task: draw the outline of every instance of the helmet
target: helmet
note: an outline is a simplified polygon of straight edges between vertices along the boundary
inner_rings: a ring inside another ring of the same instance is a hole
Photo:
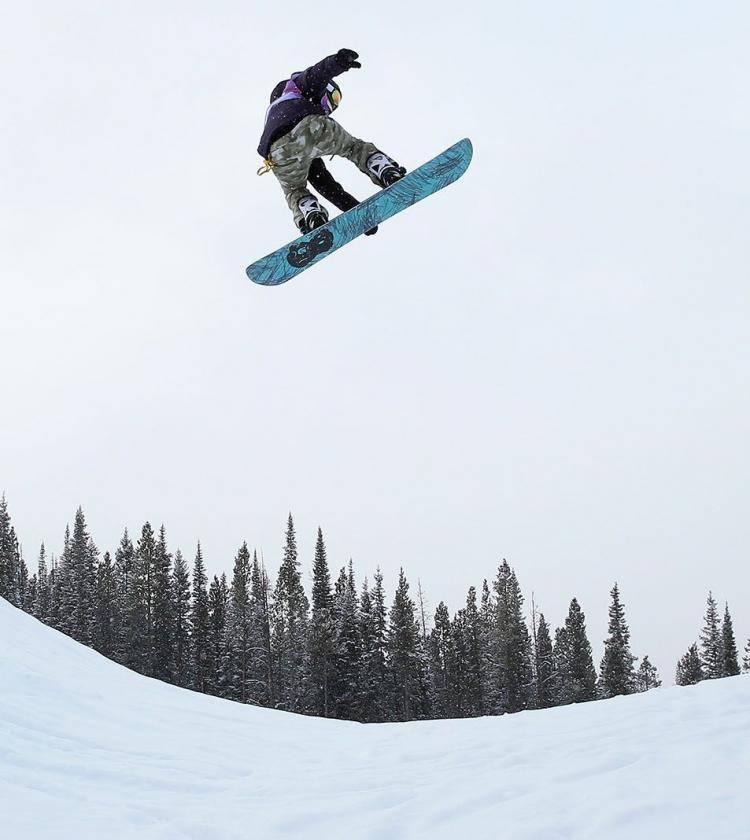
[[[321,101],[321,105],[325,113],[329,114],[337,108],[340,103],[342,97],[342,93],[340,88],[335,81],[330,81],[327,85]]]
[[[270,96],[270,102],[271,104],[279,98],[281,97],[287,84],[288,80],[285,80],[278,83],[273,89]]]

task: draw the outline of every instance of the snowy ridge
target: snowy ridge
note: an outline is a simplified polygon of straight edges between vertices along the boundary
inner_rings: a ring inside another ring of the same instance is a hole
[[[633,697],[498,718],[368,726],[303,717],[244,706],[186,691],[131,673],[0,601],[0,833],[6,838],[74,840],[237,840],[241,838],[522,838],[741,838],[750,836],[746,814],[750,778],[750,678],[738,677],[687,688],[662,689]]]

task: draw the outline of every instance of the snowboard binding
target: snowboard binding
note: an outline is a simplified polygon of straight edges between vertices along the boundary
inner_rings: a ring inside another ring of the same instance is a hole
[[[298,221],[298,226],[302,234],[310,233],[313,230],[322,226],[328,222],[328,215],[326,211],[314,196],[308,194],[300,199],[298,203],[299,209],[302,214],[302,218]]]
[[[372,154],[368,159],[366,164],[368,172],[376,183],[383,188],[387,188],[405,176],[407,170],[388,156],[379,151]]]

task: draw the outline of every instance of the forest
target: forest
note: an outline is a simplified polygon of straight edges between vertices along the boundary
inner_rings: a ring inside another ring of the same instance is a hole
[[[389,600],[380,570],[358,582],[352,562],[331,575],[323,533],[318,529],[312,566],[312,591],[305,592],[293,518],[288,517],[279,572],[272,583],[261,558],[244,543],[238,548],[230,575],[208,577],[199,542],[190,566],[180,550],[170,551],[164,526],[155,531],[147,521],[134,541],[126,529],[115,551],[101,553],[92,540],[83,510],[79,508],[65,534],[59,556],[40,546],[36,569],[30,574],[4,496],[0,501],[0,596],[41,621],[136,672],[189,689],[240,702],[299,713],[365,722],[376,722],[494,715],[589,701],[651,690],[662,683],[648,656],[636,657],[631,651],[630,632],[619,587],[615,582],[610,593],[608,633],[598,671],[594,664],[584,611],[574,596],[563,626],[553,629],[534,603],[529,615],[515,570],[503,559],[492,578],[469,588],[464,605],[452,615],[443,600],[428,618],[420,582],[414,595],[403,568]],[[740,658],[728,603],[722,612],[709,591],[703,628],[676,665],[675,681],[680,685],[740,674]],[[750,671],[750,639],[741,664]]]

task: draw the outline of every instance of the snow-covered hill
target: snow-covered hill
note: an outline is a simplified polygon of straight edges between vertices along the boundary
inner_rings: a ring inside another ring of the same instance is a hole
[[[181,690],[131,673],[0,601],[0,836],[14,839],[105,840],[224,840],[280,838],[539,838],[740,838],[750,836],[747,793],[750,788],[750,679],[743,677],[682,689],[664,689],[635,697],[500,718],[367,726],[307,718],[247,707]]]

